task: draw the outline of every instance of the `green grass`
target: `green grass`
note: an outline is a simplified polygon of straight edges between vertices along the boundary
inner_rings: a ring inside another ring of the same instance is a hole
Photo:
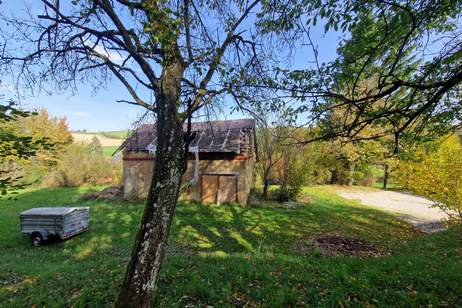
[[[177,209],[167,256],[160,279],[159,295],[156,299],[156,304],[163,307],[192,305],[197,306],[262,306],[271,307],[305,305],[320,307],[345,306],[462,306],[462,229],[454,228],[438,234],[422,235],[417,233],[407,224],[399,221],[390,215],[332,195],[327,188],[306,189],[311,201],[298,209],[288,209],[276,204],[268,204],[255,207],[244,207],[233,205],[209,206],[193,203],[180,203]],[[0,307],[22,307],[34,305],[38,307],[76,306],[103,307],[112,305],[122,279],[143,206],[135,203],[80,202],[77,197],[87,189],[79,188],[28,191],[21,193],[15,201],[0,200]],[[18,215],[22,210],[37,206],[79,204],[91,207],[91,230],[66,241],[59,241],[36,249],[19,233]],[[326,234],[333,234],[358,237],[369,241],[391,255],[375,258],[325,257],[312,246],[314,237]]]
[[[93,132],[75,131],[75,133],[84,134],[97,135],[101,135],[107,138],[122,139],[126,139],[130,133],[130,131],[128,130],[123,130],[119,131],[107,131]]]
[[[126,139],[128,137],[129,133],[129,131],[124,130],[122,131],[108,131],[98,133],[108,138],[122,139]]]
[[[394,182],[390,182],[392,183],[387,183],[387,186],[386,190],[401,190],[402,188],[401,184]],[[383,189],[383,182],[377,182],[372,185],[373,188],[382,189]]]
[[[102,149],[102,151],[105,156],[109,156],[109,157],[113,155],[113,153],[120,147],[118,146],[103,146]]]

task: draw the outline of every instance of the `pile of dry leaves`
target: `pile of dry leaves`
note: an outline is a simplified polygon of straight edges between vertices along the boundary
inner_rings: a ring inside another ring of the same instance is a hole
[[[315,239],[315,245],[327,256],[340,256],[338,255],[361,257],[373,257],[383,255],[379,250],[370,243],[364,240],[349,237],[345,237],[333,235],[327,235]]]

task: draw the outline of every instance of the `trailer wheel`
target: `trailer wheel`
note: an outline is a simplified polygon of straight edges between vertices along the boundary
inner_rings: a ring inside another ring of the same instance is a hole
[[[34,232],[30,237],[32,245],[35,247],[39,247],[43,243],[43,239],[42,235],[38,232]]]

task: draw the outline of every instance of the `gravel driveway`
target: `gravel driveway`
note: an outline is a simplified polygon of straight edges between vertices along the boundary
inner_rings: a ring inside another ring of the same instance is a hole
[[[441,218],[447,218],[446,214],[436,208],[432,207],[433,202],[427,199],[406,193],[391,191],[354,191],[338,190],[337,194],[344,198],[358,200],[365,205],[390,212],[394,214],[399,218],[410,223],[425,232],[433,232],[443,230],[444,226],[441,222]]]

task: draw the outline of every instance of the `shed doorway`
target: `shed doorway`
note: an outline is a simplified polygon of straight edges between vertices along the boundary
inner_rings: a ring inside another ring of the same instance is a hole
[[[214,203],[218,204],[230,202],[237,202],[238,182],[238,177],[234,174],[203,174],[201,177],[201,198],[202,202],[207,204]]]

